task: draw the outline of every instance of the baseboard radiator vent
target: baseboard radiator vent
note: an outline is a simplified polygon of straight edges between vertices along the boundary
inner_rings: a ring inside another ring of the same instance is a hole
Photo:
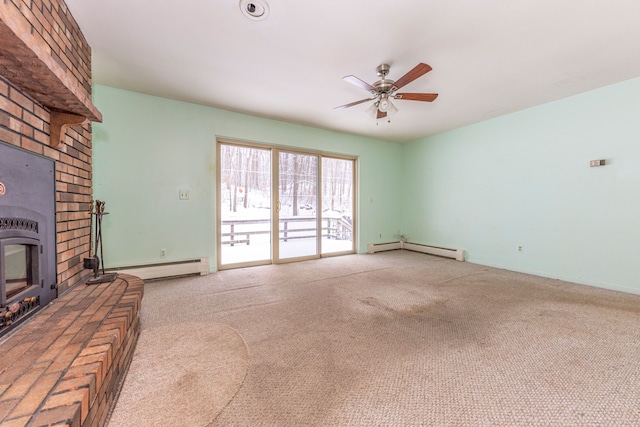
[[[205,258],[157,264],[152,264],[133,266],[122,267],[107,269],[111,272],[134,275],[144,280],[146,280],[175,277],[193,275],[205,275],[209,273],[209,258]]]
[[[458,261],[464,261],[464,250],[460,249],[454,249],[431,246],[404,242],[403,249],[418,252],[454,259]]]
[[[388,243],[377,243],[373,244],[373,243],[368,244],[368,253],[371,254],[379,252],[402,249],[402,242],[392,242]]]
[[[459,261],[464,261],[464,250],[460,249],[454,249],[425,245],[399,241],[399,242],[368,244],[368,253],[371,254],[378,252],[402,249],[449,258]]]

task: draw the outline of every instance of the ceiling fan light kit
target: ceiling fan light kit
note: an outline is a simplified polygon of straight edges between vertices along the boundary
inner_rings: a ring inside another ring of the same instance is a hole
[[[377,103],[373,103],[365,112],[373,118],[376,118],[378,111],[378,107]]]
[[[396,100],[410,100],[424,102],[432,102],[437,98],[438,94],[430,93],[396,93],[396,91],[430,71],[432,69],[428,64],[420,63],[396,81],[386,78],[390,70],[389,64],[381,64],[376,68],[377,74],[382,79],[371,85],[352,75],[343,77],[344,80],[354,85],[364,89],[371,93],[371,97],[340,106],[334,108],[341,109],[349,107],[373,100],[375,102],[365,111],[370,115],[378,119],[393,116],[398,110],[391,101],[392,98]]]
[[[387,112],[389,107],[391,104],[387,94],[385,94],[380,97],[380,99],[378,107],[379,111],[383,112]]]

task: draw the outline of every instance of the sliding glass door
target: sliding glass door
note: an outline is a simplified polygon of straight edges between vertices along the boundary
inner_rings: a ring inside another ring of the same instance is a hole
[[[222,269],[316,258],[322,256],[355,252],[355,159],[338,157],[315,153],[281,149],[274,147],[218,141],[217,240],[218,268]]]
[[[271,150],[220,143],[219,148],[219,218],[220,235],[218,247],[220,265],[237,264],[259,264],[271,262],[271,237],[272,233],[271,220]]]
[[[323,231],[322,236],[322,254],[350,252],[354,250],[354,160],[326,157],[322,157],[322,211],[321,226]]]
[[[318,200],[318,156],[282,151],[278,151],[278,180],[277,203],[277,228],[278,232],[277,259],[281,260],[297,258],[317,257],[319,253]]]

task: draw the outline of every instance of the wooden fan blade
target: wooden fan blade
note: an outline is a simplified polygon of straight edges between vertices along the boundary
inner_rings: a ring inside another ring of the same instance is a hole
[[[428,65],[423,63],[419,63],[419,64],[399,79],[395,82],[393,86],[395,90],[399,89],[409,83],[413,81],[423,75],[432,70],[432,68]]]
[[[387,116],[387,112],[382,112],[378,110],[377,113],[377,119],[379,119],[383,118]]]
[[[368,99],[364,99],[347,104],[336,107],[333,108],[335,109],[342,109],[346,108],[363,103],[372,100],[372,98],[366,98]]]
[[[376,90],[374,87],[360,79],[352,75],[347,76],[343,77],[343,80],[352,84],[359,87],[371,92],[376,92]]]
[[[438,96],[438,94],[428,93],[399,93],[394,95],[394,99],[405,100],[421,101],[426,102],[431,102],[435,100]]]

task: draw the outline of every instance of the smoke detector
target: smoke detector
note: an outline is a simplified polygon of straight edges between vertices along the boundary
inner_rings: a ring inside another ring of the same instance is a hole
[[[265,0],[240,0],[239,5],[242,12],[246,17],[252,20],[263,20],[268,16],[269,12],[269,7]]]

